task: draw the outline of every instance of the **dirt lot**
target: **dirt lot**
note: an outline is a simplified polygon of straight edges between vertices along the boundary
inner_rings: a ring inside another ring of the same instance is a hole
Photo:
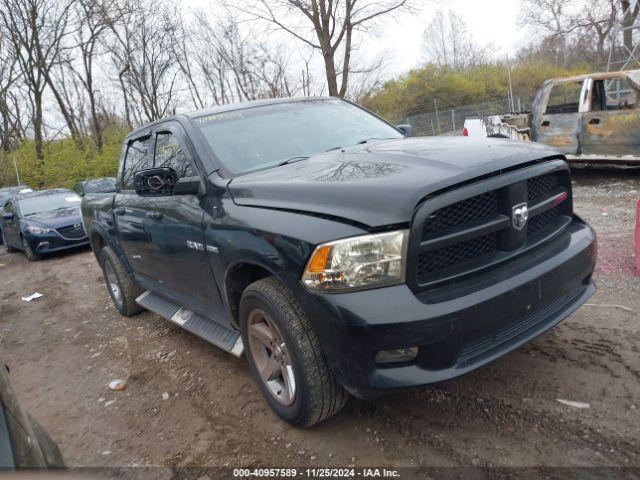
[[[464,465],[487,466],[640,466],[640,278],[634,278],[632,244],[635,200],[640,197],[640,174],[578,173],[575,195],[578,213],[593,223],[599,235],[598,294],[569,319],[525,347],[484,368],[433,389],[390,396],[372,404],[353,400],[341,414],[311,430],[297,430],[278,420],[263,401],[242,360],[234,358],[149,312],[130,319],[120,317],[110,302],[98,267],[90,251],[81,251],[29,264],[21,254],[0,254],[0,360],[11,365],[14,388],[25,405],[59,443],[69,466],[295,466],[316,465],[453,466]],[[123,392],[111,392],[106,385],[116,378],[126,379],[129,388]],[[590,408],[580,409],[560,404],[557,398],[590,403]],[[45,295],[27,304],[20,298],[36,291]]]

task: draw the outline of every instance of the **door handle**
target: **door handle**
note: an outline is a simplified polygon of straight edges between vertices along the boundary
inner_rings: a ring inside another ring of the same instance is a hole
[[[147,212],[145,217],[158,220],[163,218],[164,214],[161,212],[155,211],[151,211],[153,212]]]
[[[126,211],[126,209],[124,208],[116,208],[114,211],[115,214],[120,216],[125,215]]]
[[[550,126],[550,121],[546,121],[546,120],[542,122],[541,126],[546,127]]]
[[[589,120],[589,124],[593,124],[594,125],[600,124],[600,119],[598,118],[593,118]]]

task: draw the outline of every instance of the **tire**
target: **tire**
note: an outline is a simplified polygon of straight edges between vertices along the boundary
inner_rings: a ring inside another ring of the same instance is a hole
[[[37,254],[32,250],[30,245],[27,240],[23,237],[21,237],[22,247],[26,257],[27,257],[28,261],[32,262],[40,260],[41,256]]]
[[[5,249],[6,252],[8,253],[12,253],[16,252],[16,249],[13,247],[9,245],[5,236],[4,231],[2,231],[2,239]]]
[[[145,310],[135,302],[135,299],[145,291],[138,285],[113,250],[108,246],[102,248],[100,254],[101,264],[106,285],[110,296],[117,310],[124,316],[132,316]]]
[[[247,360],[250,369],[267,401],[276,414],[284,420],[298,427],[310,427],[338,413],[347,403],[348,395],[329,369],[318,339],[306,315],[292,293],[272,276],[250,284],[244,291],[240,303],[240,327]],[[269,337],[264,335],[267,330],[272,332],[271,349],[267,345]],[[263,380],[261,372],[271,371],[270,380]],[[292,375],[294,380],[293,385],[290,380]]]

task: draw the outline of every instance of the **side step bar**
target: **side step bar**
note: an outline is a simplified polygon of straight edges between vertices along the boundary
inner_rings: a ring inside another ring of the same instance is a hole
[[[149,291],[146,291],[136,299],[136,303],[145,308],[169,320],[190,332],[206,340],[216,346],[238,357],[242,355],[244,349],[241,336],[239,332],[212,319],[207,318],[199,314],[186,309],[175,303],[157,295]]]

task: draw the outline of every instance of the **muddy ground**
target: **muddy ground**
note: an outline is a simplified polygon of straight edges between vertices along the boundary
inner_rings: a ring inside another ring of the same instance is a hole
[[[640,466],[640,278],[633,276],[633,230],[635,201],[640,197],[640,173],[578,173],[575,192],[577,212],[592,223],[599,235],[598,294],[569,319],[521,349],[484,368],[433,389],[392,395],[372,404],[353,400],[341,414],[310,430],[297,430],[277,419],[264,402],[242,359],[236,359],[149,312],[130,319],[122,318],[112,306],[94,257],[86,250],[29,263],[22,254],[0,254],[0,361],[10,364],[14,389],[27,408],[58,442],[69,466],[304,466],[308,465],[457,466]],[[111,379],[125,379],[129,388],[123,392],[112,392],[107,386]],[[591,408],[580,409],[560,404],[557,399],[586,402]],[[37,290],[45,296],[27,304],[20,298]]]

